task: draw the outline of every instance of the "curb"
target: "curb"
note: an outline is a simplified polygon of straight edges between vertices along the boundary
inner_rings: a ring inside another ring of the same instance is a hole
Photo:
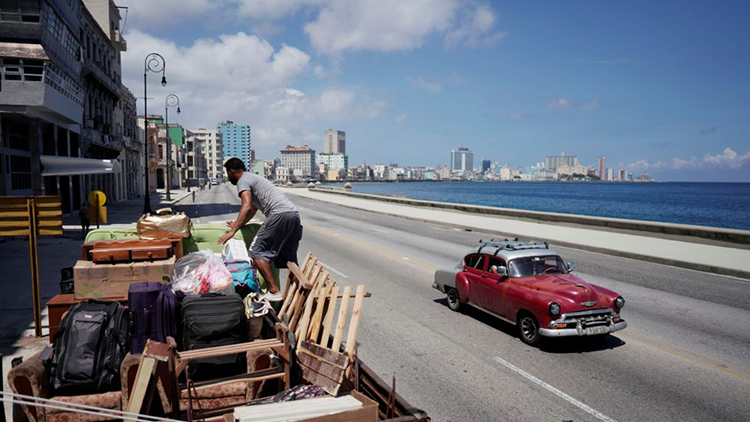
[[[311,191],[400,204],[429,208],[452,210],[485,215],[494,215],[518,218],[525,218],[544,222],[577,224],[598,227],[605,227],[643,232],[657,233],[691,237],[697,237],[741,244],[750,244],[750,230],[744,230],[692,225],[612,218],[525,210],[465,204],[430,201],[370,194],[355,193],[328,187],[315,187]]]
[[[614,249],[604,248],[569,242],[562,242],[554,241],[554,245],[627,258],[670,266],[680,268],[693,270],[720,275],[735,277],[744,282],[750,282],[750,271],[739,270],[731,268],[719,267],[687,261],[682,261],[673,259],[657,257],[649,255],[633,253]],[[442,225],[467,230],[480,230],[487,233],[501,235],[505,237],[526,237],[526,235],[519,233],[500,232],[474,226],[468,226],[421,218],[406,216],[370,209],[366,209],[347,205],[335,204],[348,208],[416,221]],[[321,199],[304,197],[311,200],[324,203],[331,203]]]

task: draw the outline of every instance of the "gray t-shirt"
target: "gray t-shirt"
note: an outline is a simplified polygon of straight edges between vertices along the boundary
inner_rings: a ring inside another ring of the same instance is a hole
[[[255,174],[245,171],[238,181],[237,186],[238,196],[244,191],[250,191],[252,196],[252,203],[266,217],[277,214],[288,212],[297,212],[296,208],[281,191],[266,179]]]

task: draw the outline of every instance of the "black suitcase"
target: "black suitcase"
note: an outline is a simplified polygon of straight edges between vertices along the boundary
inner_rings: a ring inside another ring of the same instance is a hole
[[[77,395],[119,390],[120,386],[120,365],[128,352],[129,338],[135,331],[135,320],[130,312],[117,302],[98,300],[88,300],[72,307],[63,319],[53,341],[53,355],[50,363],[50,383],[55,395]]]
[[[239,295],[234,293],[225,295],[221,294],[212,293],[199,296],[186,296],[182,302],[182,342],[183,350],[192,350],[240,343],[247,341],[247,321],[243,302]],[[191,379],[195,381],[220,378],[247,372],[245,353],[236,354],[195,360],[190,362],[188,372]]]

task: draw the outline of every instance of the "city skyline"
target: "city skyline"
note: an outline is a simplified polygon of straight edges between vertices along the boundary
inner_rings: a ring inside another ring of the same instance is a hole
[[[267,3],[227,1],[219,9],[199,0],[182,3],[127,0],[130,15],[124,32],[132,47],[123,54],[123,81],[137,87],[142,75],[142,57],[155,50],[168,57],[171,86],[185,102],[180,120],[188,127],[204,127],[226,118],[253,126],[253,142],[259,156],[268,156],[288,143],[315,143],[326,128],[343,127],[352,141],[348,154],[352,162],[393,160],[433,166],[444,161],[439,152],[463,143],[478,155],[518,165],[534,160],[532,151],[577,150],[583,162],[595,163],[599,156],[606,156],[611,167],[628,167],[634,172],[650,172],[663,180],[750,181],[750,133],[745,122],[748,111],[750,59],[740,54],[749,35],[744,17],[750,15],[750,4],[729,1],[721,7],[699,2],[648,2],[625,4],[586,2],[571,4],[505,4],[455,1],[373,2],[310,1]],[[153,78],[149,92],[160,92],[158,81]],[[168,22],[155,17],[169,15]],[[393,34],[384,40],[383,31]]]

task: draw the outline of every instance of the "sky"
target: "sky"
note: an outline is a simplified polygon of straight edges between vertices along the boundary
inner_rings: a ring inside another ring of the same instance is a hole
[[[274,159],[283,146],[307,144],[322,153],[324,130],[331,128],[345,131],[350,165],[384,163],[415,166],[448,165],[451,150],[463,146],[474,150],[477,165],[484,158],[516,168],[530,166],[560,152],[578,156],[583,165],[597,166],[597,158],[605,155],[608,167],[626,168],[634,174],[648,173],[659,180],[750,182],[750,1],[583,1],[323,0],[119,0],[117,5],[127,7],[122,24],[128,50],[122,55],[123,83],[142,99],[144,57],[154,51],[166,58],[167,87],[160,86],[160,74],[149,73],[148,113],[164,114],[164,98],[173,92],[181,98],[181,115],[170,112],[170,119],[190,129],[211,128],[224,119],[252,126],[252,145],[259,159]]]

